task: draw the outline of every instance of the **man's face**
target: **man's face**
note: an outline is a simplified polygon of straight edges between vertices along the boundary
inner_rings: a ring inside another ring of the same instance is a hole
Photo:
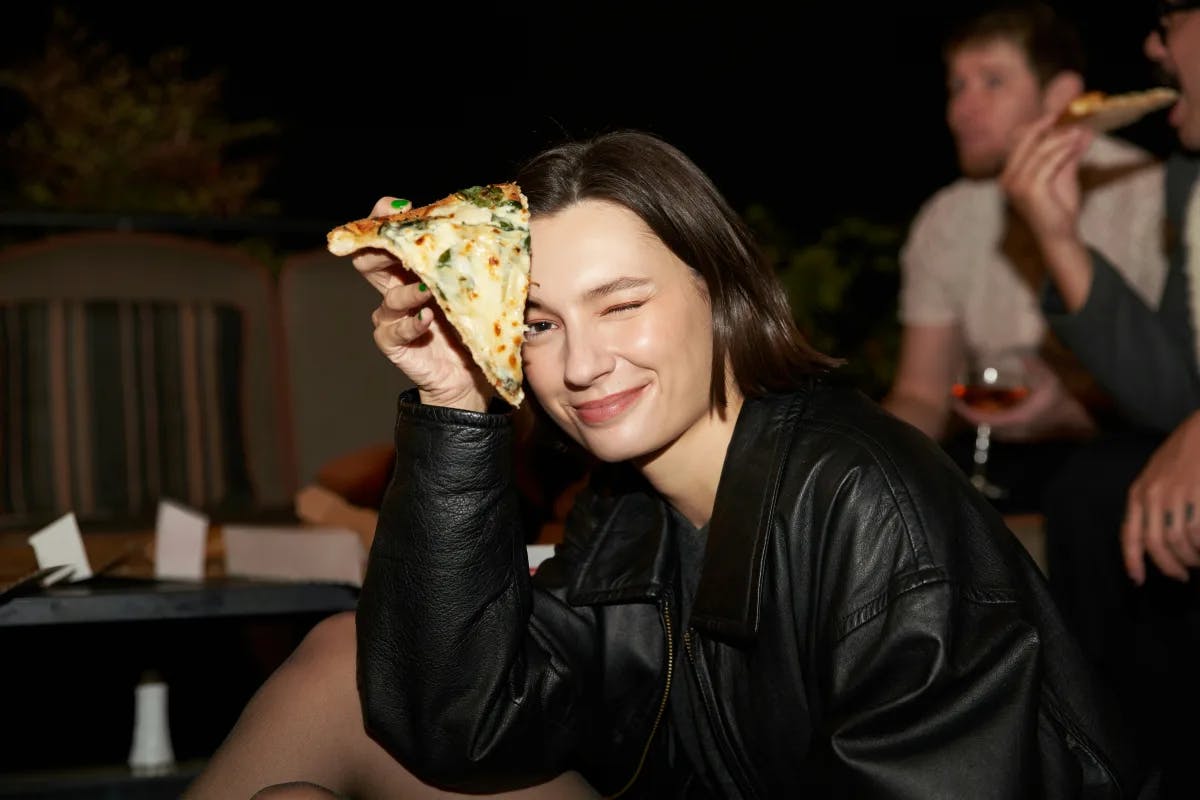
[[[951,55],[948,62],[948,89],[947,122],[955,140],[960,168],[966,176],[976,178],[995,177],[1002,169],[1017,128],[1038,118],[1042,112],[1042,89],[1024,54],[1015,44],[1002,39],[964,45]]]
[[[1181,98],[1170,111],[1168,119],[1175,128],[1182,144],[1189,149],[1200,149],[1200,8],[1178,8],[1174,10],[1169,9],[1162,15],[1160,29],[1149,36],[1146,42],[1146,54],[1161,67],[1180,89]]]

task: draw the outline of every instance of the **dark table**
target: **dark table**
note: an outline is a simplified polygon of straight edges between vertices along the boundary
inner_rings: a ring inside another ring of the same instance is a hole
[[[0,752],[0,798],[177,798],[231,728],[250,697],[289,654],[313,625],[329,615],[355,609],[359,590],[353,585],[316,582],[295,583],[227,577],[220,568],[219,550],[214,550],[204,583],[153,580],[149,562],[142,556],[122,565],[123,574],[103,574],[80,583],[26,588],[0,601],[0,682],[10,734]],[[171,732],[178,769],[174,774],[151,779],[135,778],[125,765],[131,740],[134,688],[147,669],[157,672],[168,683]],[[0,548],[10,577],[35,566],[22,544],[5,535]],[[106,551],[125,552],[130,545],[117,537],[84,535],[93,564],[104,562]],[[145,534],[137,534],[134,542],[140,547]]]

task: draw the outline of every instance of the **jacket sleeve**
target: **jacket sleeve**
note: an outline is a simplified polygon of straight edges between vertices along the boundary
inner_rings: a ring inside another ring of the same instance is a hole
[[[421,780],[432,785],[463,791],[501,791],[542,782],[566,769],[590,723],[586,698],[589,664],[595,664],[593,622],[587,610],[573,610],[552,591],[532,590],[514,486],[513,431],[508,417],[424,406],[401,400],[396,429],[396,469],[383,504],[357,611],[359,692],[368,733]]]
[[[1151,310],[1103,257],[1093,252],[1094,277],[1085,305],[1074,313],[1068,313],[1053,286],[1047,282],[1042,304],[1052,330],[1077,356],[1134,424],[1164,433],[1173,429],[1192,411],[1200,407],[1200,384],[1194,347],[1189,345],[1187,324],[1174,326],[1159,311]],[[1177,299],[1185,290],[1177,268],[1169,272],[1163,295],[1164,308],[1178,309]]]
[[[850,627],[833,649],[830,695],[831,745],[841,785],[835,796],[887,798],[978,797],[1023,799],[1042,795],[1038,754],[1039,698],[1039,644],[1036,629],[1022,621],[1014,603],[996,597],[964,595],[936,569],[896,578],[887,591],[895,597],[860,610],[846,622]]]

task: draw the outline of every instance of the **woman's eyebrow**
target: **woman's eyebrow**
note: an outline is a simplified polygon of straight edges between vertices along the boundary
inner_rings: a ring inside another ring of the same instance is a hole
[[[621,277],[607,283],[592,288],[586,291],[583,296],[585,300],[596,300],[624,290],[643,287],[653,282],[648,278]]]
[[[583,292],[583,300],[588,301],[593,301],[624,290],[638,288],[653,284],[652,280],[648,278],[621,277]],[[546,310],[543,304],[534,297],[528,296],[526,302],[526,309]]]

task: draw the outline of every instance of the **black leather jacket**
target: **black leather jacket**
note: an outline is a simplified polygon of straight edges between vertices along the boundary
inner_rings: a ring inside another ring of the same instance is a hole
[[[806,391],[745,402],[724,464],[695,602],[686,630],[680,625],[678,561],[665,503],[637,479],[600,479],[577,503],[555,556],[530,581],[512,483],[512,432],[508,418],[400,403],[395,476],[385,501],[358,609],[359,686],[369,733],[424,781],[458,790],[509,790],[575,768],[604,793],[662,797],[664,779],[677,795],[770,798],[802,796],[940,798],[1137,797],[1143,781],[1117,723],[1063,626],[1036,568],[994,512],[931,441],[854,392],[816,383]],[[671,741],[667,694],[684,686],[695,695],[692,739],[709,743],[700,765],[690,762]]]

